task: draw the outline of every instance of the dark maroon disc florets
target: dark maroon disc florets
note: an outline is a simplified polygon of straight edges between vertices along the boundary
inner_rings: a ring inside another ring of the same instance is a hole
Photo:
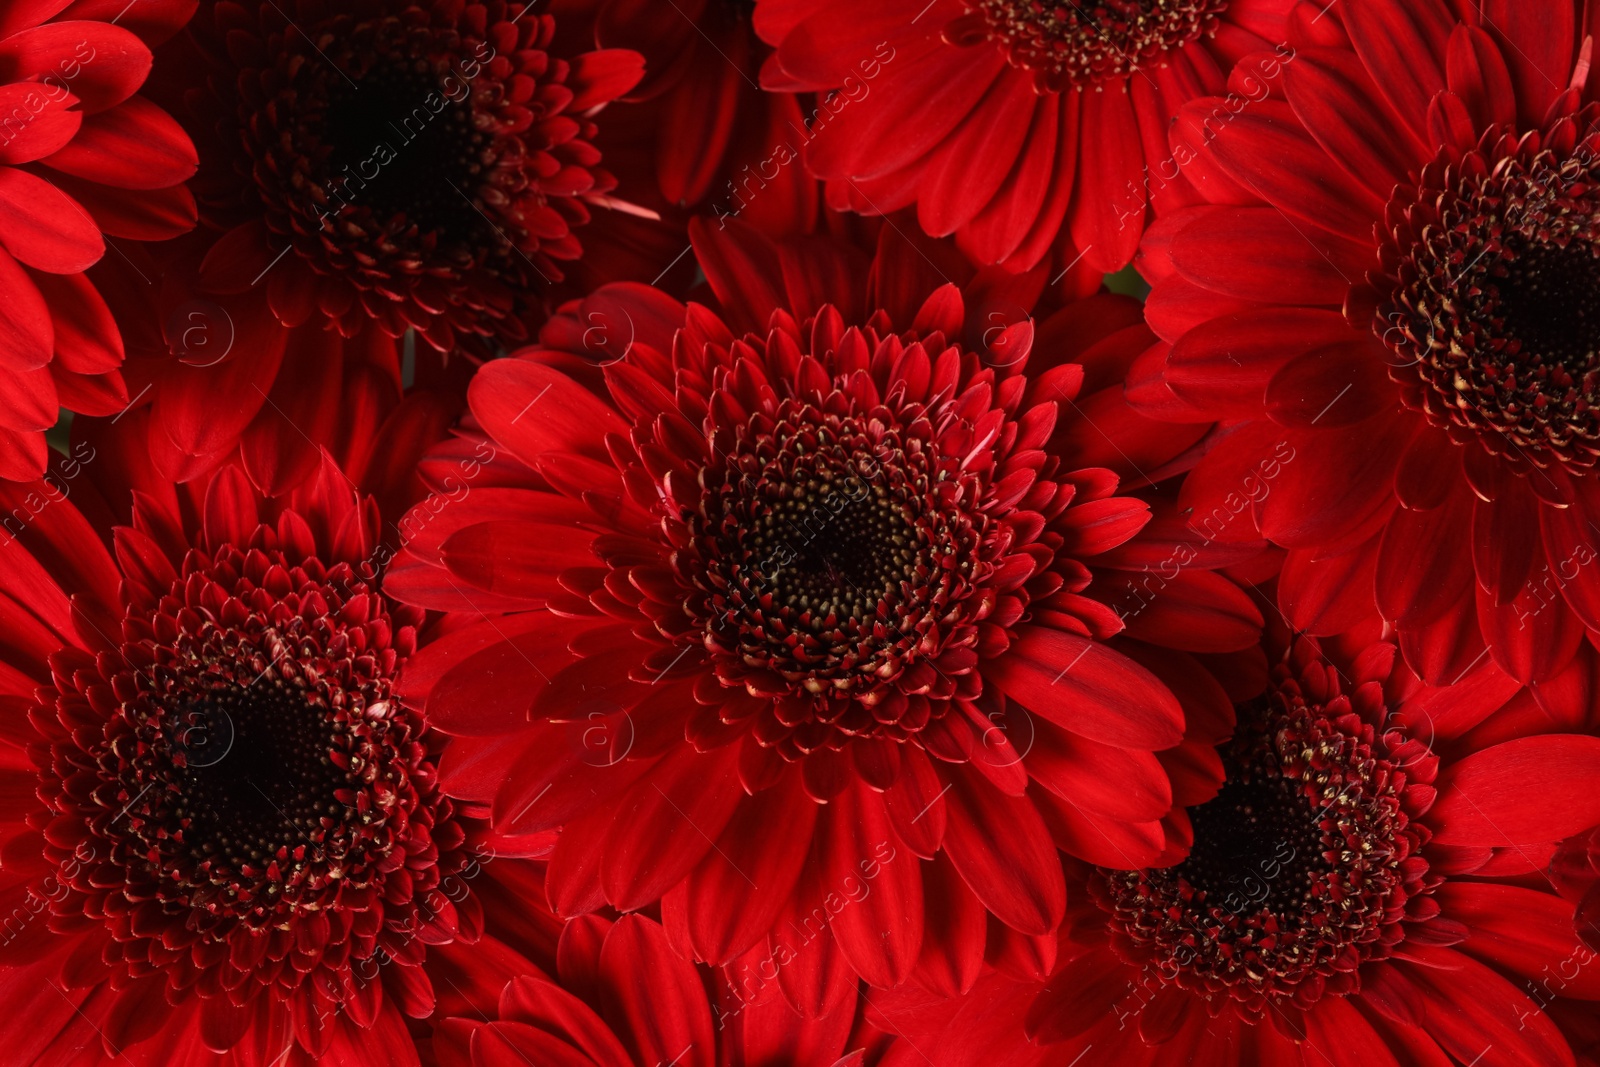
[[[196,111],[211,117],[223,170],[202,173],[196,191],[223,226],[261,218],[268,249],[253,252],[260,262],[290,250],[314,274],[331,280],[321,288],[273,279],[293,294],[273,298],[280,315],[327,314],[349,335],[374,318],[393,335],[413,326],[442,349],[459,333],[516,340],[527,334],[519,316],[541,301],[583,251],[577,233],[616,180],[602,168],[588,109],[611,98],[590,84],[605,71],[552,54],[555,20],[499,1],[473,6],[370,0],[338,5],[302,0],[287,6],[225,3],[217,5],[215,47],[226,51],[229,65],[213,77],[212,94],[190,93]]]
[[[967,0],[968,13],[952,21],[945,31],[946,40],[963,46],[992,41],[1005,49],[1011,65],[1031,71],[1041,92],[1088,88],[1146,67],[1163,65],[1165,54],[1216,32],[1220,14],[1227,9],[1227,0],[1102,0],[1079,3],[1054,3],[1035,0]]]
[[[1189,858],[1173,868],[1098,872],[1090,888],[1109,915],[1116,950],[1146,974],[1146,984],[1176,984],[1213,1003],[1215,1012],[1229,1004],[1257,1022],[1272,1004],[1307,1006],[1326,993],[1349,993],[1359,987],[1358,965],[1387,957],[1404,937],[1404,921],[1427,912],[1418,902],[1436,883],[1419,851],[1430,835],[1414,819],[1422,793],[1406,793],[1412,780],[1431,777],[1434,760],[1425,747],[1374,727],[1385,715],[1376,686],[1319,701],[1280,671],[1278,685],[1265,701],[1240,710],[1239,733],[1223,749],[1227,783],[1215,798],[1190,811],[1195,840]]]
[[[1416,186],[1398,189],[1388,211],[1389,234],[1381,249],[1383,271],[1371,280],[1387,298],[1374,326],[1395,354],[1390,375],[1401,385],[1404,402],[1462,442],[1486,449],[1525,473],[1534,467],[1588,472],[1600,450],[1600,131],[1577,137],[1578,130],[1595,130],[1600,110],[1592,107],[1541,132],[1490,131],[1469,153],[1448,152],[1424,169]]]
[[[692,427],[671,416],[636,428],[638,496],[671,503],[662,525],[670,546],[671,594],[653,573],[631,572],[632,552],[618,544],[607,589],[634,585],[650,594],[642,607],[672,644],[650,670],[664,670],[697,647],[723,690],[744,690],[744,699],[706,694],[728,716],[751,715],[757,739],[793,758],[864,735],[905,739],[982,692],[979,661],[1004,649],[1029,603],[1061,590],[1065,580],[1053,567],[1063,536],[1049,526],[1075,495],[1040,448],[1054,427],[1054,406],[1025,404],[1026,379],[1001,377],[937,333],[896,335],[881,314],[870,327],[844,329],[836,311],[828,307],[803,327],[779,313],[768,337],[680,346],[676,409],[698,424]],[[1080,565],[1071,572],[1080,589],[1089,577]]]
[[[264,531],[255,548],[190,553],[182,573],[157,603],[128,608],[119,649],[98,655],[91,670],[58,662],[56,684],[36,713],[61,724],[41,770],[40,794],[51,812],[46,851],[72,892],[57,903],[57,922],[96,921],[110,933],[106,961],[131,976],[165,972],[172,986],[243,1001],[256,987],[275,987],[279,996],[303,988],[322,1002],[342,1002],[376,973],[356,977],[354,966],[373,957],[417,962],[422,944],[449,939],[455,908],[437,889],[442,878],[464,867],[463,834],[437,784],[426,728],[391,696],[396,666],[414,646],[415,611],[392,612],[348,565],[286,559]]]

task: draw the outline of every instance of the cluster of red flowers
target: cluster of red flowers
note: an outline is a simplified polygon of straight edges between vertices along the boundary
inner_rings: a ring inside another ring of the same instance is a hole
[[[1597,0],[0,0],[0,1062],[10,1065],[469,1067],[1600,1067],[1600,87]]]

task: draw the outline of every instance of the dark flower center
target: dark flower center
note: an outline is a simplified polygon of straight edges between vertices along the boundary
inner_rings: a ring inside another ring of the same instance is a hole
[[[1227,7],[1226,0],[1106,0],[1057,3],[1038,0],[967,0],[969,14],[956,20],[946,31],[946,38],[957,44],[973,44],[985,39],[1003,45],[1012,64],[1035,73],[1040,88],[1055,91],[1069,87],[1081,89],[1162,62],[1165,54],[1215,31],[1218,17]]]
[[[873,485],[853,474],[837,480],[827,471],[817,478],[791,487],[773,486],[767,492],[776,491],[750,540],[754,558],[771,561],[766,570],[775,601],[819,621],[826,618],[867,619],[873,615],[878,603],[895,597],[903,585],[915,581],[918,560],[915,516],[881,484]]]
[[[192,552],[172,589],[153,604],[129,606],[121,650],[70,672],[53,708],[41,709],[65,726],[40,774],[56,818],[46,847],[73,891],[59,907],[104,921],[133,974],[169,967],[175,988],[187,988],[203,969],[218,972],[201,988],[237,991],[246,982],[296,989],[322,969],[314,995],[335,1001],[354,993],[351,964],[413,941],[443,905],[439,879],[461,868],[463,834],[437,787],[428,733],[390,694],[397,666],[414,642],[415,612],[396,618],[348,566],[286,560],[264,533],[262,546],[243,551],[227,546],[210,559]]]
[[[1231,1001],[1250,1017],[1259,1017],[1273,998],[1295,998],[1303,1006],[1326,991],[1347,992],[1360,960],[1384,957],[1401,936],[1398,925],[1405,901],[1421,892],[1424,866],[1414,857],[1421,840],[1400,806],[1407,775],[1370,728],[1304,701],[1292,684],[1274,695],[1271,706],[1241,709],[1240,732],[1223,752],[1227,783],[1214,799],[1190,811],[1195,839],[1190,857],[1173,868],[1102,872],[1096,894],[1111,915],[1115,943],[1157,983],[1176,983],[1208,999]]]
[[[1067,581],[1054,567],[1064,536],[1050,524],[1073,499],[1073,489],[1056,482],[1057,465],[1040,447],[1054,422],[1053,409],[1027,405],[1023,379],[1003,378],[936,332],[896,334],[883,312],[868,327],[845,327],[837,310],[828,306],[803,323],[775,313],[766,339],[751,334],[725,345],[711,340],[674,353],[675,406],[685,419],[636,423],[632,443],[639,458],[627,481],[641,505],[658,508],[670,585],[623,541],[595,541],[610,570],[600,594],[636,599],[668,643],[644,669],[662,676],[692,654],[722,687],[700,686],[694,695],[727,726],[743,723],[759,744],[796,761],[822,749],[839,750],[859,736],[931,744],[928,726],[982,697],[981,657],[1001,654],[1033,599],[1053,596]],[[572,574],[570,589],[594,578]]]
[[[188,93],[202,165],[193,186],[208,223],[232,234],[242,261],[223,256],[201,267],[220,287],[240,285],[239,262],[266,278],[274,310],[285,322],[322,314],[347,337],[375,324],[391,337],[415,329],[437,350],[466,347],[478,356],[523,339],[584,249],[578,235],[616,186],[596,147],[595,100],[610,100],[637,71],[627,51],[615,50],[571,58],[555,53],[556,19],[501,0],[465,5],[438,0],[313,5],[294,20],[270,0],[211,5],[191,30],[211,61],[209,78]]]
[[[319,129],[307,129],[309,143],[327,145],[328,153],[323,179],[347,202],[366,205],[379,220],[402,215],[423,231],[441,231],[460,243],[494,240],[494,236],[471,202],[481,186],[488,154],[485,135],[475,130],[468,82],[426,60],[389,57],[375,64],[353,85],[341,79],[328,81],[328,97]]]
[[[1547,369],[1548,377],[1566,390],[1581,382],[1585,394],[1593,392],[1593,383],[1586,379],[1600,361],[1600,256],[1595,247],[1585,242],[1573,242],[1563,246],[1519,241],[1522,250],[1512,253],[1498,271],[1490,299],[1504,320],[1506,335],[1529,365]]]
[[[342,241],[340,222],[378,229],[407,242],[413,254],[468,256],[478,243],[508,253],[476,205],[504,148],[488,131],[496,124],[491,114],[477,115],[472,100],[489,82],[475,56],[492,54],[451,33],[392,20],[353,23],[342,17],[312,30],[326,39],[320,50],[311,50],[299,35],[288,36],[277,69],[276,128],[267,137],[246,139],[258,166],[269,166],[285,180],[267,194],[283,198],[289,214],[313,214],[325,234]]]
[[[1316,813],[1308,799],[1286,778],[1274,775],[1254,778],[1234,777],[1227,781],[1217,797],[1191,812],[1195,840],[1189,857],[1180,867],[1184,880],[1207,899],[1229,903],[1231,899],[1252,899],[1273,913],[1297,910],[1309,896],[1317,876],[1328,871],[1321,852]]]
[[[337,800],[337,791],[359,785],[345,768],[336,767],[329,755],[339,748],[344,726],[303,692],[276,678],[245,685],[228,684],[199,696],[184,715],[175,720],[180,727],[167,743],[182,759],[170,780],[178,787],[172,815],[187,826],[184,837],[195,862],[213,860],[236,869],[246,864],[264,865],[272,858],[315,846],[324,820],[340,818],[346,809]]]
[[[1401,387],[1403,401],[1438,426],[1469,432],[1492,454],[1504,457],[1520,470],[1558,466],[1577,474],[1592,468],[1600,451],[1600,153],[1600,134],[1567,155],[1544,148],[1536,134],[1489,139],[1462,160],[1437,162],[1424,170],[1416,188],[1401,188],[1388,216],[1398,221],[1380,253],[1392,289],[1373,326],[1395,354],[1389,374]]]
[[[735,453],[706,472],[707,493],[695,518],[709,572],[696,578],[710,593],[714,615],[707,620],[709,643],[807,693],[868,693],[891,682],[922,657],[924,636],[973,592],[972,578],[985,518],[940,505],[941,497],[956,497],[961,476],[928,437],[932,428],[921,411],[910,412],[909,426],[881,411],[878,420],[828,414],[810,405],[785,400],[772,417],[741,428]],[[981,491],[979,480],[968,477],[967,495]]]

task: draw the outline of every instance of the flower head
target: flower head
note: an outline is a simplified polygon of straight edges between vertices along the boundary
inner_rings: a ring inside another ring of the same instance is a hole
[[[869,20],[845,0],[758,0],[755,27],[776,51],[763,67],[763,86],[822,94],[801,145],[810,171],[826,181],[829,206],[878,216],[916,204],[918,224],[931,235],[952,235],[976,262],[1025,270],[1054,257],[1085,293],[1097,289],[1101,273],[1118,270],[1132,260],[1149,215],[1177,210],[1196,200],[1185,167],[1193,157],[1186,130],[1167,149],[1167,131],[1181,107],[1197,97],[1227,92],[1229,69],[1242,58],[1249,97],[1277,79],[1290,52],[1283,43],[1292,0],[1124,0],[1063,4],[1008,0],[898,0],[878,6]]]
[[[1025,315],[1044,279],[966,272],[964,292],[888,227],[871,264],[850,246],[818,242],[775,245],[740,227],[702,227],[694,239],[722,312],[632,287],[610,287],[552,322],[541,346],[479,370],[462,439],[494,441],[493,485],[440,510],[387,576],[386,591],[419,605],[481,617],[420,651],[404,692],[461,746],[446,789],[490,806],[498,832],[563,828],[551,860],[551,901],[565,914],[662,902],[663,914],[681,916],[697,956],[721,965],[762,943],[815,961],[841,959],[874,984],[892,985],[943,951],[973,966],[983,941],[924,932],[923,909],[948,893],[1021,935],[1045,935],[1064,904],[1056,848],[1135,865],[1184,850],[1188,826],[1166,820],[1174,796],[1202,796],[1218,779],[1201,753],[1229,728],[1227,699],[1192,658],[1120,636],[1124,620],[1095,596],[1100,556],[1108,573],[1140,564],[1114,554],[1149,522],[1148,503],[1118,494],[1115,473],[1073,462],[1099,446],[1065,412],[1089,410],[1139,428],[1116,392],[1085,394],[1085,374],[1110,386],[1149,337],[1109,295],[1037,326]],[[1221,594],[1193,616],[1171,595],[1140,617],[1138,634],[1200,652],[1252,647],[1260,617]],[[834,982],[785,989],[795,1004],[822,1012],[843,987]],[[1191,443],[1157,434],[1136,447],[1158,469]]]
[[[363,1043],[377,1043],[398,1063],[416,1062],[401,1014],[427,1015],[433,996],[423,966],[430,946],[479,938],[482,909],[462,885],[472,865],[464,821],[439,787],[436,767],[443,739],[394,697],[397,672],[414,647],[420,613],[378,594],[378,512],[331,460],[294,496],[271,502],[258,496],[236,466],[184,488],[113,457],[134,455],[144,430],[136,413],[119,424],[80,426],[79,450],[44,483],[8,490],[7,595],[28,601],[38,618],[5,654],[10,690],[26,719],[5,737],[7,795],[37,797],[4,811],[7,995],[48,983],[64,1007],[30,1035],[36,1057],[92,1039],[112,1058],[130,1054],[172,1061],[199,1047],[252,1064],[344,1056]],[[132,523],[99,525],[117,491],[133,502]]]
[[[949,1064],[1069,1062],[1091,1048],[1112,1059],[1209,1056],[1217,1064],[1472,1062],[1515,1064],[1576,1062],[1558,1020],[1600,998],[1600,986],[1573,923],[1571,908],[1538,873],[1556,848],[1551,839],[1600,818],[1600,805],[1564,802],[1600,759],[1600,741],[1578,734],[1551,734],[1476,747],[1471,726],[1456,715],[1463,700],[1491,718],[1512,708],[1519,688],[1491,665],[1456,690],[1422,685],[1373,627],[1321,644],[1301,638],[1278,656],[1267,695],[1239,707],[1239,733],[1219,748],[1229,778],[1216,796],[1190,809],[1194,847],[1178,865],[1133,871],[1068,863],[1071,906],[1061,933],[1061,964],[1043,981],[1002,962],[954,1005],[909,988],[878,1004],[886,1026],[905,1027],[912,1044],[937,1043]]]
[[[1547,680],[1567,666],[1586,632],[1600,631],[1592,589],[1596,375],[1590,289],[1600,208],[1593,192],[1600,112],[1584,101],[1589,64],[1579,53],[1571,5],[1553,4],[1549,20],[1525,21],[1488,9],[1459,18],[1446,4],[1358,0],[1292,20],[1298,57],[1284,71],[1282,95],[1220,122],[1212,100],[1189,105],[1179,122],[1208,131],[1200,156],[1208,201],[1161,222],[1147,243],[1151,323],[1171,345],[1151,357],[1130,392],[1142,410],[1177,420],[1217,418],[1232,425],[1185,486],[1185,503],[1208,513],[1247,467],[1284,439],[1303,460],[1300,476],[1254,508],[1242,537],[1260,533],[1289,550],[1280,596],[1294,623],[1317,633],[1337,632],[1375,611],[1399,624],[1400,645],[1412,666],[1432,681],[1455,679],[1486,654],[1522,681]]]
[[[352,335],[372,320],[392,336],[413,328],[440,350],[522,339],[584,252],[583,235],[595,210],[606,210],[616,181],[601,164],[593,114],[639,81],[643,62],[633,51],[568,48],[553,17],[501,2],[469,5],[368,0],[345,6],[307,0],[282,8],[273,3],[220,3],[197,22],[193,36],[201,55],[165,75],[185,85],[210,161],[196,183],[210,222],[224,230],[200,268],[200,284],[215,293],[242,293],[264,280],[275,315],[290,326],[317,319]]]

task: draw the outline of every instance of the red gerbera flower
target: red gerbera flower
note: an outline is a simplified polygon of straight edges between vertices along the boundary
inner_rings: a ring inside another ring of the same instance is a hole
[[[350,337],[371,321],[393,336],[412,328],[440,350],[524,339],[564,281],[587,287],[578,262],[593,255],[591,215],[613,215],[615,182],[594,146],[596,112],[638,83],[642,58],[629,50],[594,51],[557,37],[557,19],[502,0],[474,4],[369,0],[337,5],[315,0],[288,3],[219,2],[192,25],[191,47],[164,58],[162,73],[173,91],[184,90],[206,160],[195,186],[208,223],[222,231],[199,269],[202,289],[236,295],[264,283],[275,315],[286,324],[328,322]],[[666,264],[649,260],[651,274]]]
[[[827,180],[830,206],[878,215],[917,202],[919,223],[932,235],[952,234],[976,261],[1027,270],[1059,248],[1063,266],[1081,262],[1097,274],[1125,267],[1138,247],[1149,205],[1168,211],[1194,200],[1180,169],[1187,157],[1167,148],[1167,130],[1180,106],[1198,96],[1221,92],[1235,60],[1281,43],[1290,0],[1109,0],[1086,4],[1043,4],[1022,0],[893,0],[864,10],[852,0],[757,0],[756,29],[777,49],[762,78],[768,88],[831,93],[815,114],[806,159],[813,172]],[[1257,71],[1264,82],[1278,77],[1280,55]]]
[[[88,1045],[121,1062],[277,1064],[363,1061],[369,1047],[386,1063],[417,1063],[402,1015],[426,1016],[434,999],[423,965],[428,946],[478,939],[482,912],[473,893],[456,888],[474,875],[462,821],[439,789],[435,765],[442,739],[393,697],[396,672],[413,646],[420,613],[378,595],[379,514],[331,461],[295,495],[275,502],[259,498],[236,467],[182,487],[155,476],[139,453],[142,412],[119,423],[80,428],[72,459],[57,465],[46,482],[0,488],[7,537],[0,555],[0,591],[5,597],[3,684],[9,724],[0,735],[1,914],[6,918],[0,987],[10,1008],[3,1028],[10,1062],[66,1063]],[[382,434],[403,462],[427,443]],[[371,488],[390,494],[381,460],[369,466]]]
[[[440,1021],[431,1045],[440,1067],[497,1067],[509,1063],[559,1064],[563,1067],[658,1067],[743,1067],[771,1063],[861,1067],[865,1043],[877,1037],[868,1026],[855,1035],[858,1002],[854,994],[818,1021],[804,1021],[771,986],[754,993],[738,988],[723,971],[707,973],[676,954],[660,924],[632,914],[615,921],[590,916],[571,921],[562,932],[557,951],[559,969],[553,979],[533,968],[507,983],[489,1010]]]
[[[159,0],[119,14],[116,4],[81,1],[10,4],[0,15],[0,392],[0,479],[33,480],[44,474],[48,452],[43,432],[55,424],[61,408],[87,414],[114,414],[128,402],[119,369],[124,355],[117,327],[100,295],[82,273],[103,256],[108,237],[155,239],[174,237],[195,225],[195,203],[183,184],[196,170],[196,154],[187,136],[166,112],[137,94],[151,66],[151,47],[175,33],[194,8],[184,0]]]
[[[1199,101],[1180,117],[1195,126],[1209,122],[1207,204],[1178,213],[1151,232],[1145,269],[1155,278],[1148,318],[1171,345],[1153,358],[1133,395],[1172,418],[1221,418],[1231,429],[1185,486],[1185,502],[1204,515],[1233,490],[1240,472],[1281,443],[1295,452],[1297,473],[1252,510],[1261,533],[1289,549],[1280,595],[1294,623],[1317,633],[1335,632],[1376,609],[1398,624],[1402,649],[1413,667],[1431,680],[1451,680],[1486,654],[1524,682],[1560,672],[1587,633],[1600,634],[1600,589],[1592,524],[1600,509],[1593,467],[1600,445],[1593,280],[1600,269],[1600,107],[1582,102],[1589,59],[1578,61],[1572,4],[1521,5],[1487,1],[1460,20],[1442,0],[1349,0],[1326,10],[1303,4],[1291,21],[1296,58],[1284,71],[1283,96],[1212,122],[1213,101]]]
[[[458,739],[446,776],[452,794],[489,802],[499,832],[565,827],[551,857],[550,897],[563,915],[655,902],[685,953],[721,965],[752,949],[796,958],[779,979],[794,1004],[820,1014],[852,988],[853,973],[888,987],[918,968],[969,970],[989,950],[1038,952],[1065,904],[1056,847],[1134,866],[1183,851],[1188,827],[1166,819],[1174,799],[1208,795],[1221,774],[1203,755],[1230,727],[1229,701],[1191,657],[1131,642],[1111,648],[1123,620],[1093,595],[1097,558],[1129,546],[1150,515],[1145,502],[1117,495],[1117,476],[1079,461],[1106,445],[1067,411],[1097,410],[1130,430],[1140,425],[1113,397],[1127,362],[1149,342],[1132,302],[1109,296],[1072,307],[1039,327],[1025,317],[1045,279],[965,270],[962,290],[887,226],[875,261],[835,244],[772,245],[742,228],[691,230],[721,313],[638,287],[613,286],[550,324],[542,346],[482,367],[468,395],[473,415],[441,463],[488,437],[500,456],[480,489],[418,517],[419,532],[386,579],[390,594],[464,617],[415,659],[404,692]],[[1194,614],[1177,594],[1150,605],[1140,632],[1183,647],[1253,647],[1260,617],[1224,595]],[[1172,457],[1131,436],[1126,444],[1155,470]],[[835,908],[865,880],[874,884],[858,903]]]
[[[1267,699],[1240,708],[1239,734],[1221,748],[1229,779],[1215,798],[1191,811],[1196,843],[1179,866],[1125,872],[1069,863],[1069,915],[1063,931],[1062,964],[1043,985],[999,971],[986,975],[958,1005],[909,990],[880,1000],[881,1022],[942,1050],[941,1064],[1065,1064],[1092,1053],[1114,1063],[1364,1067],[1379,1064],[1571,1065],[1574,1055],[1549,1015],[1546,976],[1584,950],[1574,931],[1570,908],[1540,876],[1553,836],[1600,818],[1600,803],[1587,785],[1600,768],[1600,738],[1572,735],[1529,738],[1443,761],[1426,742],[1436,711],[1471,695],[1419,686],[1388,643],[1353,640],[1327,652],[1302,639],[1275,669]],[[1564,966],[1564,997],[1600,1001],[1600,971]],[[884,1059],[889,1066],[919,1062],[913,1048],[901,1048]]]

